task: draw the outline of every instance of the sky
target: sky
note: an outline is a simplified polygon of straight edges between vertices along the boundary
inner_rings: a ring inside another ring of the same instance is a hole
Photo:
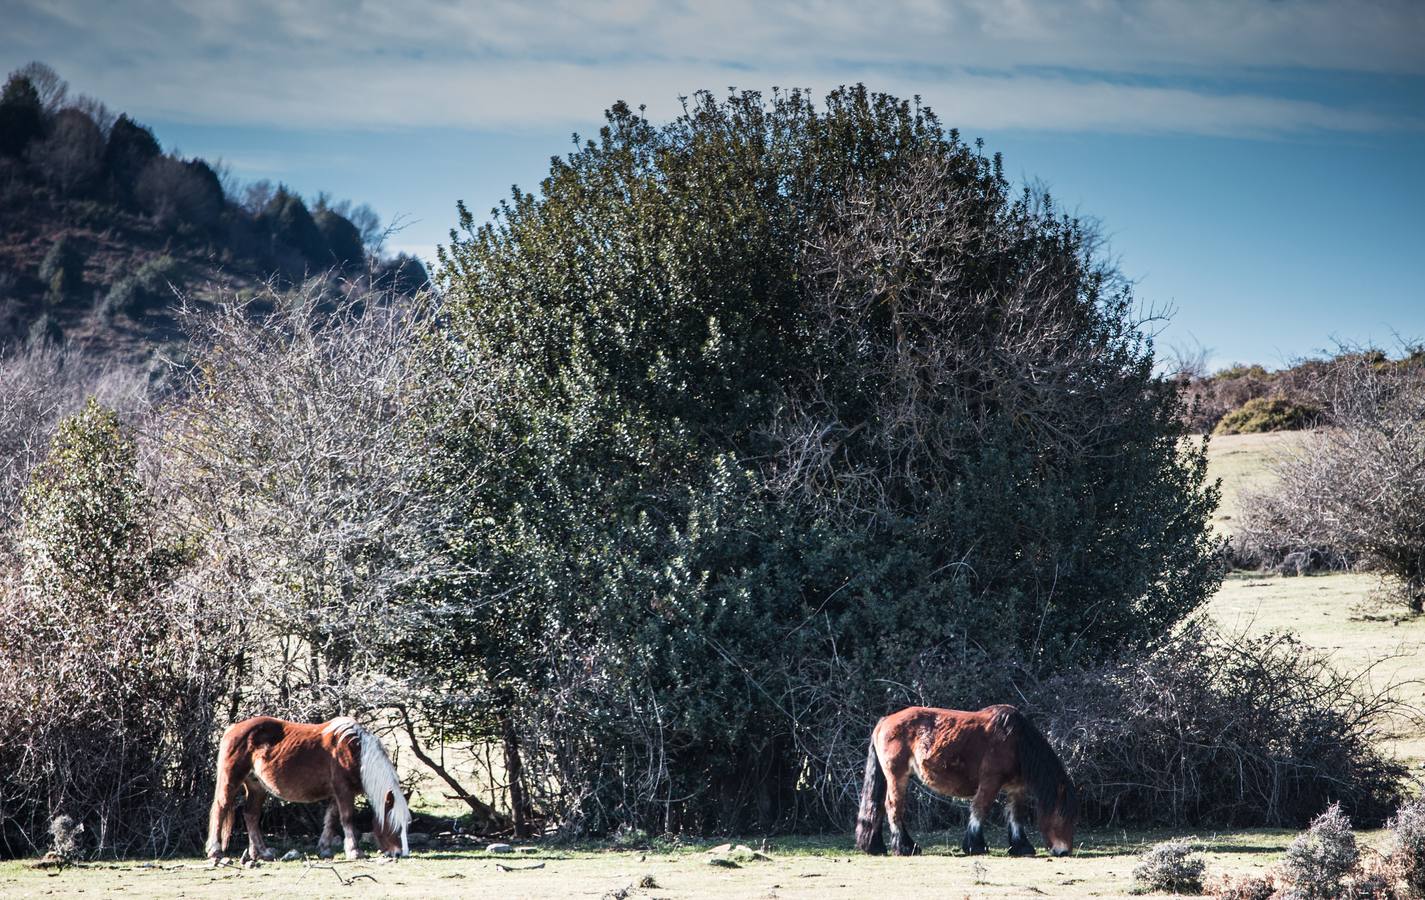
[[[278,180],[312,198],[320,191],[372,205],[386,220],[405,223],[389,247],[430,258],[456,221],[455,201],[488,210],[516,185],[535,189],[552,156],[569,151],[572,133],[595,133],[609,104],[623,98],[658,121],[678,114],[679,98],[699,89],[802,87],[821,93],[851,82],[904,97],[919,95],[952,127],[1002,153],[1011,179],[1044,184],[1066,209],[1097,220],[1145,309],[1172,314],[1153,326],[1161,350],[1206,351],[1212,366],[1255,361],[1274,368],[1343,343],[1425,341],[1425,2],[1286,0],[958,0],[638,2],[489,2],[321,0],[125,0],[0,0],[0,72],[41,59],[83,92],[151,126],[167,149],[224,162],[237,180]]]

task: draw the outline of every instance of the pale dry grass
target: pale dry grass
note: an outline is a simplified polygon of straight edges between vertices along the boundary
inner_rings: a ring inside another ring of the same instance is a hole
[[[1277,576],[1230,576],[1210,602],[1207,611],[1227,632],[1258,634],[1270,630],[1294,631],[1306,644],[1330,654],[1337,669],[1360,674],[1374,687],[1398,684],[1398,698],[1417,710],[1425,710],[1425,617],[1402,617],[1399,608],[1375,601],[1379,580],[1370,574],[1336,573],[1326,575],[1292,578]],[[1425,732],[1418,721],[1402,719],[1394,726],[1402,733],[1387,745],[1415,768],[1425,761]]]
[[[1163,834],[1088,834],[1074,858],[1008,858],[997,848],[991,856],[972,859],[950,853],[949,844],[958,834],[938,834],[925,841],[926,855],[914,858],[870,858],[851,851],[849,834],[834,842],[816,839],[773,846],[770,861],[746,863],[734,870],[711,866],[699,847],[681,851],[592,851],[554,852],[496,859],[477,853],[426,853],[395,863],[364,861],[336,863],[336,873],[299,862],[270,864],[251,870],[226,867],[213,871],[197,860],[169,860],[148,867],[134,863],[92,864],[51,875],[19,863],[0,864],[0,896],[102,896],[224,898],[262,895],[345,898],[359,895],[402,898],[496,896],[507,899],[622,896],[628,898],[859,898],[888,895],[955,897],[1042,897],[1130,896],[1137,853]],[[1289,831],[1257,830],[1203,836],[1192,840],[1203,848],[1209,875],[1261,873],[1274,863],[1295,833]],[[1379,842],[1380,832],[1364,833],[1364,843]],[[657,887],[637,887],[644,877],[651,877]],[[501,871],[498,863],[522,871]]]
[[[1299,431],[1223,436],[1212,436],[1208,449],[1208,478],[1222,480],[1222,501],[1211,523],[1219,533],[1231,535],[1242,510],[1241,498],[1244,491],[1264,490],[1272,484],[1273,476],[1269,468],[1273,460],[1301,446],[1308,433]]]

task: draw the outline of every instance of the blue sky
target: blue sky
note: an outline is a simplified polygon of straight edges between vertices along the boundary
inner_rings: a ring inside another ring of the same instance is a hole
[[[281,180],[310,196],[323,189],[408,221],[391,246],[429,256],[454,222],[456,199],[486,210],[516,183],[532,188],[574,131],[592,132],[613,99],[645,104],[654,119],[676,114],[679,96],[700,88],[803,86],[818,91],[857,81],[904,97],[919,93],[949,125],[1003,153],[1010,176],[1041,181],[1070,209],[1099,219],[1143,303],[1175,311],[1158,344],[1209,347],[1214,364],[1251,360],[1275,366],[1341,341],[1425,340],[1425,3],[1418,2],[1015,0],[881,0],[875,4],[810,0],[787,6],[735,0],[714,3],[360,2],[95,2],[0,0],[0,70],[38,58],[55,67],[73,86],[153,126],[166,147],[227,162],[237,178]]]

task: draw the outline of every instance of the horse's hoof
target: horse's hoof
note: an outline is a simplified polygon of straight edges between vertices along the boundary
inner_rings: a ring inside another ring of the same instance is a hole
[[[1026,845],[1012,846],[1008,850],[1009,855],[1015,857],[1031,857],[1037,854],[1033,846]]]
[[[321,859],[332,859],[335,854],[331,847],[319,847],[317,853],[318,857]]]
[[[270,848],[265,848],[257,855],[261,860],[268,861],[275,861],[276,857],[275,851]]]
[[[346,858],[349,860],[357,860],[363,858],[363,853],[358,849],[346,850]]]

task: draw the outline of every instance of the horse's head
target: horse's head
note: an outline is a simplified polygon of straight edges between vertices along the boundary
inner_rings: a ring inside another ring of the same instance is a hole
[[[410,821],[410,814],[406,798],[395,791],[387,789],[381,809],[373,816],[372,836],[381,851],[391,856],[409,856],[407,832]]]
[[[1051,809],[1042,809],[1039,813],[1039,828],[1048,843],[1050,853],[1056,857],[1066,856],[1072,853],[1077,815],[1077,799],[1075,790],[1071,782],[1065,781],[1059,784],[1055,803]]]

